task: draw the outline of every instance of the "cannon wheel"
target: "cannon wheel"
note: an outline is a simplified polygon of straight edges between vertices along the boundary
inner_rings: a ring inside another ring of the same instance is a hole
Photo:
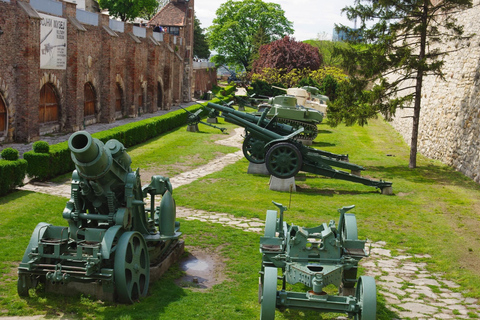
[[[376,320],[376,286],[374,278],[366,276],[361,276],[358,281],[356,291],[357,304],[359,305],[360,311],[354,316],[354,320]]]
[[[120,238],[116,247],[114,266],[114,275],[118,301],[124,303],[132,303],[147,294],[149,284],[150,266],[149,255],[145,241],[142,235],[138,232],[125,232]]]
[[[29,297],[29,289],[35,289],[38,283],[38,279],[33,276],[29,274],[20,274],[18,275],[17,288],[17,292],[20,297]]]
[[[302,157],[300,152],[297,147],[290,143],[286,142],[282,142],[274,145],[269,149],[265,157],[266,165],[267,169],[271,175],[281,179],[286,179],[294,176],[300,171],[302,164]]]
[[[342,243],[346,240],[358,240],[357,226],[355,214],[344,214],[344,223],[342,227],[341,225],[342,231]],[[339,289],[339,293],[343,296],[353,296],[355,293],[355,281],[346,281],[346,279],[357,279],[357,267],[353,267],[348,270],[344,270],[343,277],[341,285]]]
[[[261,287],[261,293],[262,297],[261,302],[261,315],[260,320],[273,320],[275,317],[276,297],[277,293],[277,268],[270,267],[266,267],[264,273],[263,289]]]
[[[242,150],[245,157],[248,161],[257,164],[261,164],[265,162],[265,150],[264,152],[265,145],[264,141],[255,137],[251,134],[247,134],[242,145]]]

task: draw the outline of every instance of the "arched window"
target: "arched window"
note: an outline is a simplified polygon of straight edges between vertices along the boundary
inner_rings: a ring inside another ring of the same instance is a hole
[[[163,95],[162,88],[160,84],[161,83],[157,83],[157,108],[158,110],[162,110],[163,108]]]
[[[84,86],[84,117],[91,116],[95,115],[95,105],[96,97],[95,92],[91,83],[87,82]]]
[[[42,123],[58,121],[58,102],[53,85],[47,82],[42,88],[40,93],[39,116],[39,122]]]
[[[115,111],[117,112],[121,112],[122,110],[122,103],[123,91],[118,83],[117,82],[115,93],[116,102],[115,107]]]
[[[7,120],[7,112],[6,105],[1,95],[0,96],[0,134],[4,132],[6,130]]]

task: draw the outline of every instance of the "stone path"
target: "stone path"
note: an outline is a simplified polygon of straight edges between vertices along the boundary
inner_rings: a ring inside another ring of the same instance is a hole
[[[442,319],[467,319],[480,317],[480,307],[477,299],[464,297],[461,293],[455,291],[459,286],[442,278],[441,274],[432,274],[427,271],[425,262],[418,263],[413,261],[413,258],[420,258],[429,259],[429,255],[421,256],[411,256],[400,250],[401,254],[393,257],[385,242],[370,243],[371,247],[370,257],[361,260],[361,264],[365,269],[365,274],[376,278],[377,290],[385,297],[388,309],[394,312],[398,316],[391,319],[417,319],[421,320]],[[262,234],[264,229],[264,221],[259,219],[250,219],[238,217],[229,214],[203,211],[181,207],[177,207],[177,216],[189,220],[197,220],[209,223],[216,223],[250,232]],[[206,165],[170,178],[174,188],[190,183],[199,178],[220,170],[243,157],[241,150],[215,159]],[[45,193],[70,198],[70,183],[58,184],[48,182],[28,184],[20,189]],[[230,146],[241,147],[243,128],[237,128],[233,136],[216,142]],[[347,318],[339,316],[338,320]]]

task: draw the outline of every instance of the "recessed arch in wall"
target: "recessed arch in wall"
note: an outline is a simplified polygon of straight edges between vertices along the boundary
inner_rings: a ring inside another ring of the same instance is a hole
[[[96,94],[93,86],[91,82],[86,82],[84,86],[84,117],[94,116],[95,114]]]
[[[39,122],[42,123],[55,122],[59,120],[59,103],[57,94],[55,88],[52,83],[45,83],[42,87],[40,91],[39,116]]]
[[[0,93],[0,135],[4,135],[7,129],[7,124],[8,114],[7,110],[6,103],[1,92]]]

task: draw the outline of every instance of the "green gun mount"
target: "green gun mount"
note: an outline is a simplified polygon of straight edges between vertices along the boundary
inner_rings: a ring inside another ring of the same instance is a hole
[[[263,108],[267,107],[268,111],[266,115],[267,118],[275,118],[277,122],[287,124],[297,129],[303,127],[304,131],[298,134],[297,139],[308,140],[313,140],[317,137],[318,133],[317,125],[323,121],[324,115],[323,113],[317,110],[303,106],[297,104],[297,97],[290,95],[280,95],[269,99],[267,103],[259,105],[257,115],[261,115],[263,111]]]
[[[162,176],[152,176],[150,185],[141,186],[139,170],[131,171],[131,159],[120,142],[112,139],[105,144],[85,131],[80,131],[71,135],[68,141],[71,156],[76,168],[72,173],[71,196],[62,214],[69,227],[57,226],[42,222],[36,226],[18,269],[17,291],[20,296],[28,296],[30,288],[35,288],[38,283],[48,283],[48,285],[67,285],[71,282],[100,284],[103,291],[122,303],[131,303],[147,294],[150,277],[150,265],[157,265],[179,245],[180,225],[176,220],[176,208],[169,179]],[[158,207],[154,198],[160,195],[160,201]],[[143,200],[149,196],[150,207]]]
[[[187,125],[190,127],[195,127],[196,129],[191,131],[198,131],[198,124],[201,123],[208,126],[218,129],[223,133],[228,129],[224,128],[218,127],[210,123],[209,123],[202,121],[200,115],[203,111],[203,109],[200,109],[193,113],[186,109],[180,106],[181,109],[185,111],[188,115],[187,121]],[[210,112],[209,117],[214,117],[215,113]]]
[[[209,102],[207,106],[221,112],[221,116],[228,122],[244,127],[246,131],[246,135],[242,147],[244,155],[250,162],[260,164],[265,163],[268,172],[273,176],[281,179],[285,179],[295,176],[300,170],[306,172],[349,181],[379,188],[385,194],[392,194],[392,182],[371,179],[359,176],[360,172],[366,169],[361,166],[348,162],[348,155],[336,154],[305,146],[294,138],[301,132],[303,128],[297,130],[292,126],[275,122],[273,118],[266,118],[267,109],[260,116],[237,111]],[[333,168],[334,167],[351,170],[351,173]]]
[[[275,316],[275,309],[296,308],[304,310],[314,310],[320,312],[330,312],[345,313],[356,320],[374,320],[376,312],[376,286],[374,278],[362,275],[357,281],[358,262],[364,257],[368,256],[365,250],[365,241],[358,240],[356,219],[354,214],[346,214],[355,206],[344,207],[338,210],[340,216],[338,228],[333,220],[313,228],[304,228],[286,223],[282,217],[286,207],[274,202],[279,209],[280,214],[275,210],[267,210],[264,235],[260,240],[260,251],[262,255],[262,262],[259,280],[259,302],[261,306],[261,320],[273,320]],[[305,292],[286,291],[286,283],[293,285],[300,283],[311,289]],[[339,291],[338,295],[327,294],[323,289],[331,284],[337,287]],[[282,269],[282,277],[278,278],[278,269]],[[281,289],[277,290],[279,279],[281,280]]]

